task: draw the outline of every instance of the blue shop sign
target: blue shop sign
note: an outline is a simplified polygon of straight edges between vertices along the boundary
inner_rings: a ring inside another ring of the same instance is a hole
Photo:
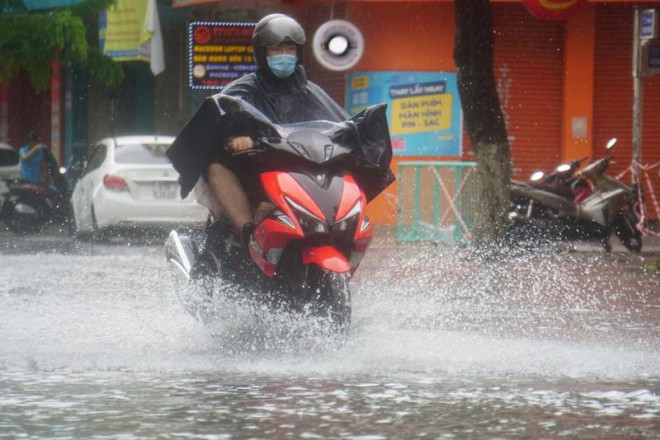
[[[368,106],[381,103],[388,103],[388,119],[394,154],[404,156],[460,156],[462,149],[462,115],[455,73],[441,72],[355,72],[347,76],[346,109],[352,114],[356,113]]]

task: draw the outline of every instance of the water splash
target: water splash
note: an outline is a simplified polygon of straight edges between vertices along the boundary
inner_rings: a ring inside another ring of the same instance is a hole
[[[319,320],[254,308],[221,308],[225,318],[204,324],[190,316],[176,300],[166,264],[158,248],[100,247],[78,254],[3,255],[0,294],[0,370],[93,371],[234,371],[276,374],[335,375],[422,375],[499,377],[506,376],[640,380],[660,377],[657,278],[621,275],[619,257],[579,255],[529,255],[485,266],[451,249],[410,247],[373,251],[353,281],[353,324],[346,340],[339,342]],[[15,276],[30,268],[28,277]]]

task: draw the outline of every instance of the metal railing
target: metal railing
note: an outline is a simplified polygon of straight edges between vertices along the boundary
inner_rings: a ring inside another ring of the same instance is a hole
[[[632,180],[638,182],[637,188],[638,192],[638,206],[635,206],[636,213],[639,219],[639,223],[637,227],[643,235],[652,236],[660,236],[659,232],[652,230],[649,226],[649,219],[654,215],[656,221],[660,219],[660,204],[654,189],[658,186],[658,180],[653,181],[660,176],[660,162],[646,165],[634,162],[615,178],[620,179],[629,172],[633,175],[636,171],[637,175],[632,177]],[[647,204],[651,205],[654,210],[650,210]]]
[[[443,162],[411,161],[398,163],[398,206],[396,230],[397,242],[463,242],[471,240],[477,201],[476,174],[476,162]]]

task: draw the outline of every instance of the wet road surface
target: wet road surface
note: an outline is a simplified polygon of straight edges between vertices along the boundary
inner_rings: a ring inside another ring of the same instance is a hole
[[[660,276],[641,270],[659,256],[652,252],[637,257],[616,249],[611,255],[587,246],[569,254],[552,249],[486,261],[473,258],[466,250],[453,246],[395,246],[387,236],[377,241],[353,280],[354,320],[348,339],[341,344],[318,330],[315,321],[241,311],[225,321],[205,326],[186,314],[177,303],[159,240],[117,240],[103,244],[83,242],[56,235],[18,237],[0,232],[0,433],[0,438],[30,437],[35,438],[422,438],[654,438],[660,430]]]

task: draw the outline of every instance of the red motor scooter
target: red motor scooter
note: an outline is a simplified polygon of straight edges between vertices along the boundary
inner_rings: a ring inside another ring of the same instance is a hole
[[[252,182],[246,181],[255,211],[254,220],[256,227],[245,249],[220,216],[202,181],[196,189],[198,200],[209,207],[211,218],[203,244],[172,231],[166,245],[166,256],[183,286],[202,279],[215,281],[206,285],[206,296],[218,295],[218,285],[237,287],[255,298],[289,310],[327,317],[341,330],[349,327],[351,312],[350,277],[357,269],[372,239],[372,228],[365,213],[366,204],[393,180],[388,166],[391,156],[391,146],[385,116],[385,105],[369,108],[343,123],[316,121],[278,126],[260,119],[259,136],[255,136],[257,148],[238,158],[253,170]]]

